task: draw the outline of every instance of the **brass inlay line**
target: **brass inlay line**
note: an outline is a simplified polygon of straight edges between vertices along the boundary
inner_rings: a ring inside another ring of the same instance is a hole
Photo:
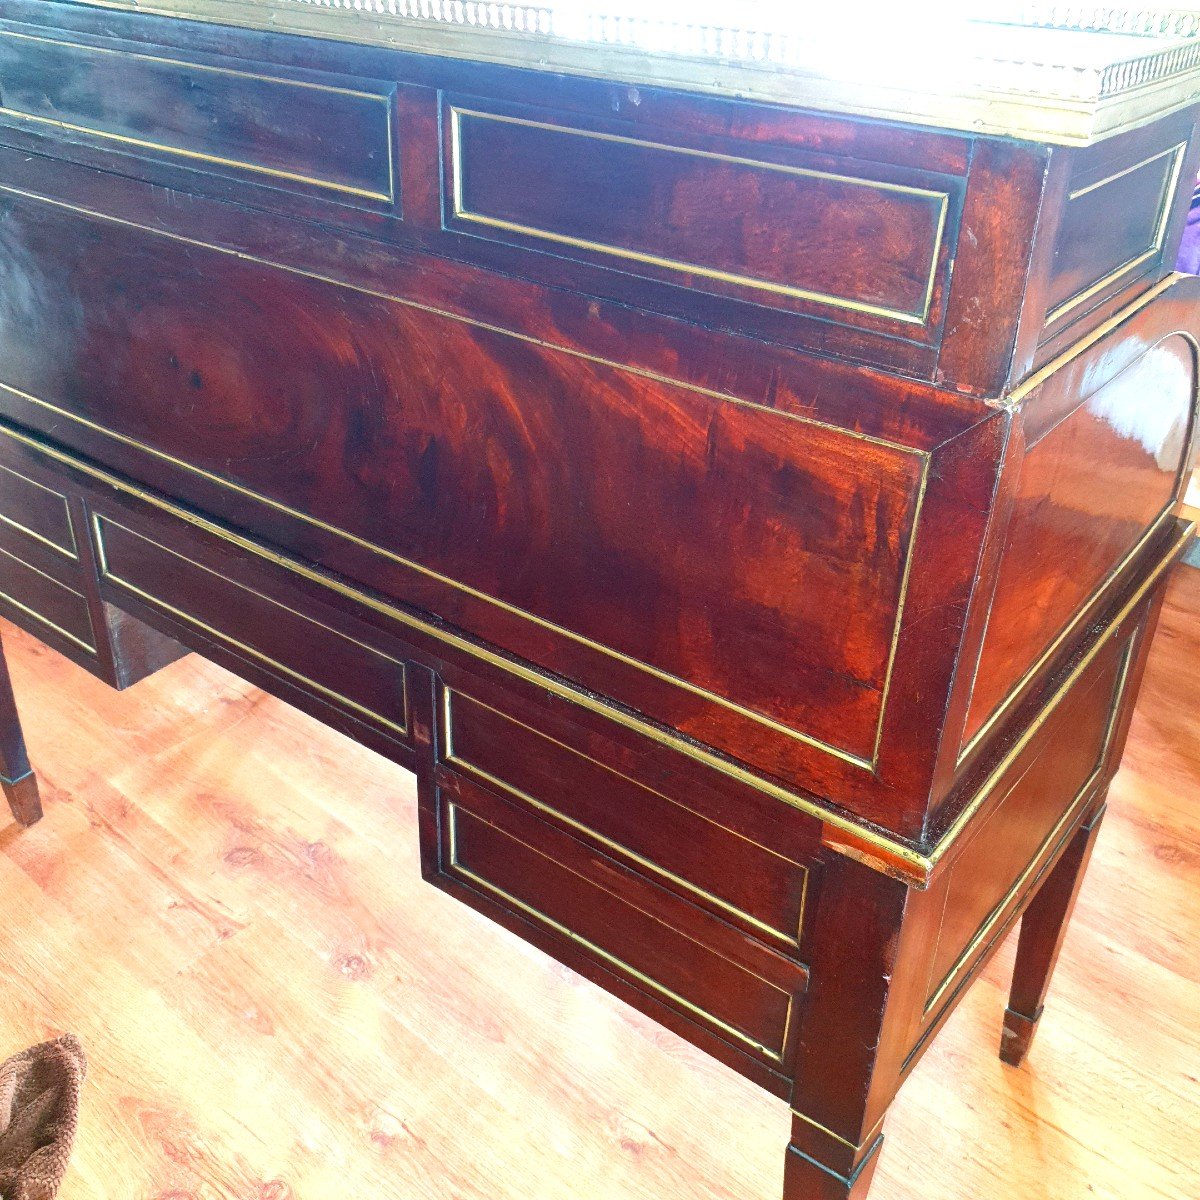
[[[347,707],[403,736],[407,736],[407,711],[402,725],[283,664],[254,647],[239,640],[123,578],[110,568],[102,523],[109,525],[207,574],[212,575],[290,615],[333,634],[344,641],[399,667],[402,703],[406,704],[405,668],[402,662],[289,607],[256,590],[218,573],[191,559],[100,514],[93,514],[94,542],[102,577],[133,593],[146,601],[291,678],[341,705]]]
[[[518,897],[481,876],[465,865],[458,858],[457,816],[460,806],[450,801],[447,806],[450,847],[449,865],[454,874],[550,928],[559,935],[580,946],[615,969],[711,1026],[774,1062],[782,1063],[785,1042],[778,1050],[765,1046],[744,1032],[687,999],[664,984],[629,964]],[[599,886],[543,852],[470,811],[472,818],[593,887]],[[788,998],[784,1029],[786,1035],[794,996],[740,964],[727,959],[733,966]],[[687,941],[695,940],[652,916],[654,921]],[[696,942],[706,951],[724,959],[713,947]],[[627,905],[625,900],[600,888],[616,902]]]
[[[42,454],[275,565],[493,667],[682,754],[816,819],[821,825],[850,836],[857,845],[870,846],[889,867],[920,888],[928,884],[930,873],[977,809],[987,799],[987,784],[929,853],[773,783],[742,766],[631,713],[558,681],[552,676],[495,653],[480,644],[330,576],[315,568],[227,529],[95,465],[0,422],[0,432]],[[1190,541],[1197,524],[1188,524],[1084,659],[1085,666],[1174,561],[1179,550]],[[1074,679],[1074,673],[1057,695],[1055,703]],[[1048,712],[1026,734],[1030,738]]]
[[[23,533],[74,561],[78,560],[78,550],[71,521],[67,499],[64,495],[9,467],[0,465],[0,470],[51,495],[62,503],[71,544],[69,548],[18,521],[10,515],[0,512],[0,520]]]
[[[1069,203],[1169,155],[1174,155],[1173,165],[1164,180],[1155,233],[1151,247],[1118,266],[1095,282],[1056,306],[1046,317],[1045,326],[1049,326],[1105,288],[1121,276],[1134,270],[1161,252],[1171,215],[1172,201],[1181,168],[1186,141],[1167,150],[1151,156],[1098,181],[1070,193],[1067,199]]]
[[[61,407],[0,382],[0,389],[110,438],[200,477],[208,482],[238,493],[306,524],[343,538],[355,545],[398,563],[419,574],[492,605],[687,691],[796,740],[869,771],[874,769],[874,762],[831,745],[679,677],[636,659],[479,590],[304,512],[119,433]],[[903,580],[906,585],[916,540],[915,523],[909,541]],[[880,714],[877,730],[882,728],[890,673],[881,692]],[[896,625],[893,635],[893,660],[904,596],[899,601]],[[918,494],[918,506],[928,475],[927,459],[924,463]]]
[[[607,836],[457,754],[453,746],[452,698],[459,693],[469,701],[597,766],[679,807],[677,802],[613,769],[606,764],[533,728],[482,702],[448,687],[442,687],[442,713],[445,750],[441,760],[468,777],[508,794],[636,863],[645,869],[743,921],[794,950],[798,948],[803,929],[808,886],[808,869],[800,864],[792,864],[802,875],[801,895],[795,935],[790,935]],[[780,857],[768,848],[749,842],[765,853]],[[714,825],[701,815],[693,813],[699,819]]]
[[[43,614],[4,591],[0,591],[0,596],[16,608],[91,654],[97,654],[97,649],[94,644],[64,628]],[[0,550],[1,554],[45,579],[73,596],[83,603],[90,626],[92,617],[87,609],[86,597],[77,591],[6,550]]]
[[[448,320],[671,387],[772,415],[887,449],[925,461],[931,457],[930,452],[906,444],[758,402],[668,376],[660,372],[550,342],[535,336],[385,291],[346,281],[335,276],[307,270],[254,254],[127,219],[6,184],[0,182],[0,190],[25,199],[178,243],[216,252],[242,261],[400,305],[418,312]]]
[[[243,550],[347,598],[472,657],[664,745],[814,817],[824,824],[852,835],[860,842],[878,847],[888,860],[911,871],[913,882],[925,882],[924,856],[912,847],[764,779],[745,768],[675,734],[665,732],[645,720],[568,685],[547,674],[490,651],[486,647],[328,575],[314,567],[244,537],[76,456],[1,423],[0,432],[52,459],[134,497]]]
[[[1105,768],[1128,677],[1134,645],[1133,640],[1125,649],[1112,693],[1110,710],[1096,766],[1079,789],[1066,811],[1037,849],[1029,863],[989,914],[927,1001],[924,1010],[926,1016],[939,1002],[967,965],[990,938],[996,927],[1006,917],[1010,921],[1009,905],[1031,879],[1045,869],[1045,856],[1048,848],[1057,844],[1063,831],[1086,804],[1091,790]]]
[[[680,688],[864,771],[875,771],[875,753],[868,759],[805,733],[693,683],[488,594],[304,512],[105,427],[78,414],[1,382],[0,387],[21,399],[230,490],[397,563],[406,568]],[[188,244],[200,246],[280,270],[325,282],[451,319],[675,387],[865,441],[914,457],[921,463],[921,471],[891,639],[891,653],[882,686],[874,744],[877,749],[881,737],[909,577],[918,534],[918,521],[933,455],[925,451],[750,402],[726,394],[680,382],[661,375],[546,343],[526,335],[318,275],[311,275],[291,267],[112,217],[0,184],[0,189],[23,197]]]
[[[1173,272],[1103,322],[1083,335],[1069,347],[1025,379],[998,402],[1006,408],[1016,409],[1051,376],[1085,353],[1119,327],[1187,277],[1179,272]],[[1190,337],[1184,331],[1177,330],[1163,338],[1177,334]]]
[[[2,29],[0,35],[8,39],[34,42],[120,58],[131,58],[161,65],[179,67],[254,81],[263,82],[362,99],[377,100],[386,99],[380,93],[287,77],[248,71],[183,59],[177,59],[121,48],[108,47]]]
[[[0,116],[37,123],[161,154],[173,155],[219,167],[232,168],[277,179],[387,203],[395,203],[395,175],[392,155],[393,131],[391,96],[278,77],[242,72],[198,63],[39,37],[0,30],[3,36],[127,58],[140,59],[158,64],[275,84],[282,88],[294,87],[347,96],[382,104],[384,109],[388,155],[388,188],[384,190],[363,188],[301,173],[120,134],[98,128],[0,106]]]
[[[480,224],[585,250],[731,284],[923,326],[928,319],[949,205],[949,193],[927,189],[708,151],[459,107],[451,105],[452,185],[454,216],[465,222]],[[685,261],[635,250],[494,217],[468,209],[464,203],[461,119],[465,117],[544,130],[559,134],[650,149],[800,177],[832,181],[872,189],[922,197],[939,202],[937,220],[923,301],[919,310],[896,309]]]

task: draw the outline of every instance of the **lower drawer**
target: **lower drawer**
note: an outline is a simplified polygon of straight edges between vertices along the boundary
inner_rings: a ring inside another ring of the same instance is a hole
[[[793,1005],[808,979],[804,968],[705,911],[672,894],[604,854],[468,780],[451,778],[437,791],[439,873],[434,880],[494,916],[497,909],[550,937],[541,943],[572,966],[595,978],[597,969],[696,1024],[736,1050],[778,1068],[784,1062]]]

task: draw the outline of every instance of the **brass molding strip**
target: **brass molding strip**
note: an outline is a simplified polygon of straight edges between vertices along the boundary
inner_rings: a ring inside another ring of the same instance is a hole
[[[43,614],[0,589],[0,598],[68,640],[93,655],[99,653],[96,646],[59,625]],[[0,555],[10,559],[45,579],[52,584],[74,596],[84,604],[87,613],[89,625],[91,625],[91,614],[87,607],[86,596],[42,571],[36,567],[8,551],[0,549]]]
[[[0,470],[21,480],[53,496],[62,503],[71,544],[69,548],[34,530],[1,511],[0,521],[56,551],[73,561],[78,561],[78,549],[66,496],[9,467],[0,465]]]
[[[1105,770],[1120,709],[1127,683],[1134,647],[1132,640],[1125,650],[1112,694],[1111,707],[1104,736],[1095,767],[1081,786],[1065,812],[1036,850],[1031,860],[986,918],[926,1002],[923,1015],[927,1017],[976,956],[980,949],[991,941],[997,926],[1013,919],[1008,907],[1031,879],[1046,870],[1046,852],[1060,843],[1064,831],[1087,805],[1092,789]]]
[[[1045,326],[1049,327],[1125,274],[1131,272],[1161,252],[1170,221],[1172,202],[1187,143],[1182,142],[1173,147],[1144,159],[1109,176],[1070,193],[1067,198],[1068,204],[1168,155],[1174,155],[1173,164],[1164,182],[1155,235],[1150,248],[1121,264],[1095,282],[1056,306],[1045,318]]]
[[[70,211],[208,249],[396,303],[639,376],[680,389],[757,410],[892,449],[918,459],[921,467],[892,634],[888,664],[880,693],[880,706],[872,758],[860,756],[793,728],[652,665],[639,660],[440,573],[338,527],[110,429],[60,406],[0,382],[0,388],[30,403],[250,499],[399,564],[408,569],[632,667],[755,722],[778,733],[869,773],[876,769],[910,575],[932,458],[932,453],[754,403],[545,342],[520,333],[315,274],[134,223],[0,184],[0,190]]]
[[[450,843],[449,877],[462,879],[484,892],[488,893],[569,941],[578,945],[616,970],[712,1027],[771,1061],[782,1064],[794,1001],[793,995],[739,963],[731,963],[738,969],[785,996],[788,1000],[779,1050],[766,1046],[677,993],[659,981],[632,966],[511,893],[480,876],[458,860],[457,816],[460,806],[450,801],[446,806],[449,819],[447,823]],[[528,850],[593,887],[599,886],[543,852],[470,811],[472,819],[488,826],[504,837],[517,842]],[[644,914],[687,941],[695,940],[650,914]],[[707,951],[724,958],[712,945],[695,942]],[[608,893],[618,903],[629,905],[622,897]]]
[[[926,326],[937,275],[950,198],[949,193],[928,189],[668,144],[450,105],[451,127],[453,216],[462,220],[605,255],[841,309],[887,318],[922,327]],[[558,134],[639,147],[802,177],[840,182],[875,190],[918,196],[938,201],[937,219],[923,301],[919,310],[896,309],[694,263],[625,248],[489,216],[468,209],[464,203],[461,119],[465,117],[545,130]]]
[[[1012,705],[1030,680],[1085,621],[1087,612],[1119,578],[1147,545],[1172,518],[1195,436],[1195,393],[1197,385],[1194,381],[1192,401],[1184,452],[1177,467],[1171,498],[1127,553],[1106,575],[1035,661],[1012,686],[976,732],[961,746],[956,761],[956,767],[962,764]],[[1097,329],[1095,338],[1088,338],[1049,364],[1028,381],[1021,398],[1056,371],[1081,354],[1180,280],[1182,276],[1176,273]],[[1175,337],[1183,337],[1190,345],[1200,367],[1200,344],[1190,331],[1176,329],[1159,337],[1150,350]],[[1139,360],[1135,359],[1100,387],[1107,386]],[[971,684],[972,697],[977,682],[979,662],[977,658]],[[985,639],[991,616],[990,611],[985,626]]]
[[[453,747],[452,700],[455,695],[461,695],[472,703],[488,710],[620,778],[624,779],[678,807],[677,802],[613,769],[599,760],[559,741],[462,692],[443,685],[442,692],[442,718],[445,750],[441,761],[463,775],[517,799],[532,808],[568,826],[601,845],[634,862],[640,867],[735,917],[792,950],[798,949],[803,932],[809,880],[808,867],[783,859],[802,873],[801,895],[795,935],[790,935],[679,875],[556,808],[456,754]],[[692,816],[725,830],[704,816],[689,809]],[[783,857],[751,841],[755,847],[776,857]]]
[[[0,36],[135,59],[210,73],[354,97],[381,103],[384,107],[388,152],[388,172],[389,188],[385,191],[367,189],[269,166],[152,141],[0,106],[0,116],[43,125],[158,154],[178,157],[218,167],[231,168],[283,181],[302,184],[360,198],[395,204],[395,190],[393,108],[390,96],[235,70],[167,58],[0,30]]]
[[[839,1135],[801,1111],[793,1107],[790,1112],[794,1118],[798,1119],[843,1146],[855,1151],[860,1151],[872,1141],[875,1134],[884,1121],[886,1114],[878,1119],[868,1132],[861,1143],[855,1143]]]
[[[101,576],[171,615],[263,663],[342,706],[346,707],[402,736],[407,736],[407,674],[404,663],[323,623],[303,614],[244,584],[217,573],[188,557],[136,532],[100,513],[92,513],[93,537]],[[307,623],[323,629],[350,644],[398,667],[401,700],[405,710],[404,723],[398,723],[291,668],[260,651],[132,583],[112,571],[109,565],[102,523],[109,525],[207,574],[215,576],[262,601]]]

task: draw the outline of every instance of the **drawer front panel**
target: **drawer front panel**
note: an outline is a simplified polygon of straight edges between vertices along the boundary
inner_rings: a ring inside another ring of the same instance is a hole
[[[1160,266],[1180,168],[1186,149],[1185,141],[1145,158],[1092,165],[1092,159],[1086,156],[1071,183],[1056,241],[1048,292],[1049,302],[1045,325],[1051,333],[1107,294]]]
[[[77,550],[66,497],[57,491],[13,469],[0,465],[0,522],[43,545],[48,546],[70,559],[77,558]]]
[[[199,508],[488,641],[753,762],[779,766],[833,757],[832,770],[865,770],[875,754],[929,462],[923,453],[769,409],[687,388],[375,295],[9,197],[0,267],[20,270],[31,293],[75,296],[75,306],[25,306],[13,291],[0,300],[0,411]]]
[[[94,535],[102,579],[262,665],[269,670],[399,738],[407,737],[405,670],[402,663],[205,566],[132,531],[106,516],[94,517]]]
[[[684,905],[596,852],[486,792],[464,782],[456,798],[441,795],[442,869],[446,875],[480,892],[500,906],[583,949],[589,957],[634,986],[685,1014],[743,1051],[777,1064],[783,1059],[793,990],[801,988],[804,975],[784,964],[773,969],[771,980],[755,972],[755,962],[770,963],[770,956],[739,940],[730,928],[692,908],[688,915],[690,935],[683,933],[671,920]]]
[[[683,144],[631,136],[534,110],[519,116],[466,101],[447,105],[442,117],[450,132],[446,181],[447,225],[479,237],[595,263],[615,270],[773,307],[824,311],[836,319],[864,315],[920,330],[926,327],[939,274],[952,197],[949,190],[872,174],[861,163],[823,169],[699,149]]]
[[[807,875],[806,869],[714,823],[591,756],[458,691],[445,687],[441,693],[442,759],[449,766],[524,805],[650,876],[775,940],[796,948],[802,931]]]
[[[271,75],[267,70],[238,70],[116,48],[84,45],[0,29],[0,121],[71,142],[91,145],[113,153],[108,169],[138,176],[140,159],[152,159],[219,176],[354,204],[365,201],[390,206],[394,200],[391,89],[387,85],[342,87]]]
[[[1031,446],[1023,463],[965,730],[968,742],[984,733],[1024,675],[1051,654],[1070,623],[1139,546],[1144,536],[1170,513],[1187,458],[1196,385],[1196,350],[1191,338],[1177,333],[1152,345]],[[1033,405],[1054,402],[1048,395],[1033,399]]]
[[[1089,797],[1105,766],[1138,630],[1137,626],[1115,638],[1091,662],[1037,732],[1038,749],[1017,758],[994,789],[1008,792],[958,855],[947,882],[943,920],[932,964],[927,1012],[931,1012],[948,993],[955,980],[1001,929],[1001,920],[1033,880],[1041,863],[1051,854]]]
[[[51,642],[63,638],[74,648],[90,654],[96,654],[96,638],[86,598],[79,591],[54,578],[9,551],[0,549],[0,608],[11,606],[13,620],[40,636],[47,636]]]

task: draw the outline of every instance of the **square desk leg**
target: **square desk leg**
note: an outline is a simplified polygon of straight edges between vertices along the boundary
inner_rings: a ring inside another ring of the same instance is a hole
[[[1000,1057],[1006,1064],[1016,1067],[1022,1064],[1031,1046],[1044,1006],[1044,1002],[1105,811],[1103,807],[1077,831],[1066,851],[1044,881],[1022,916],[1011,994],[1004,1020]]]
[[[0,643],[0,783],[14,818],[22,825],[31,825],[41,818],[42,811],[36,777],[30,767],[2,643]]]

